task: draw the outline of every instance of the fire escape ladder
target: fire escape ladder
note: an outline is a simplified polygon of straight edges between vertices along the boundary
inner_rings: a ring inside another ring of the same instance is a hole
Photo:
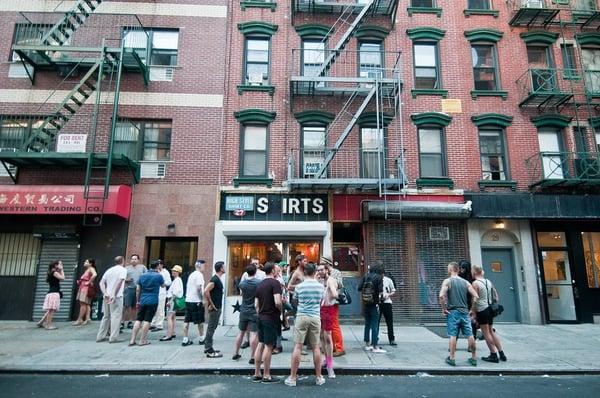
[[[96,91],[98,79],[97,73],[103,73],[99,69],[106,64],[110,65],[114,62],[110,59],[101,57],[92,66],[82,78],[78,84],[69,92],[60,104],[56,107],[54,112],[45,118],[43,122],[39,128],[34,130],[31,135],[22,147],[22,151],[39,152],[48,151],[50,146],[60,131],[69,121],[92,95]]]
[[[347,30],[344,33],[333,49],[329,53],[318,72],[315,76],[325,76],[327,72],[331,67],[339,54],[345,47],[352,37],[355,31],[363,21],[364,18],[374,4],[376,0],[367,0],[366,4],[360,4],[349,6],[342,11],[342,13],[332,28],[341,23],[349,25]],[[356,16],[353,21],[350,21],[354,11],[358,6],[362,6],[359,12]]]
[[[337,152],[343,144],[357,122],[360,116],[366,108],[373,97],[374,97],[378,90],[378,85],[374,84],[355,113],[351,114],[345,105],[343,109],[338,113],[338,117],[336,119],[343,117],[342,113],[347,113],[351,115],[351,119],[338,139],[333,147],[328,152],[320,168],[315,175],[316,178],[320,178],[323,176],[332,160],[335,156]],[[350,100],[345,103],[348,105],[352,102]]]
[[[41,42],[42,45],[59,45],[61,46],[67,43],[73,34],[80,26],[84,24],[87,19],[97,8],[102,2],[102,0],[79,0],[71,9],[64,14],[60,21],[59,21],[42,37]]]

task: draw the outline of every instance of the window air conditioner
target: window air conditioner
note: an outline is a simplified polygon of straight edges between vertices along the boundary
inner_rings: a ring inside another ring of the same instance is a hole
[[[166,174],[166,163],[162,162],[140,162],[140,174],[141,178],[164,178]]]
[[[172,81],[174,73],[174,67],[169,67],[151,66],[149,76],[151,81]]]
[[[265,74],[261,73],[254,73],[248,75],[248,84],[251,85],[263,85],[263,83],[266,79],[267,78]]]

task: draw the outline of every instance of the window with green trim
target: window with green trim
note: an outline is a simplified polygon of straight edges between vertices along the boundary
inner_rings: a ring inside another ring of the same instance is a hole
[[[0,116],[0,151],[18,151],[23,145],[35,129],[39,129],[43,123],[43,119],[38,116]],[[2,171],[5,168],[1,167]]]
[[[359,76],[368,78],[383,77],[383,64],[382,43],[379,41],[361,41],[358,43],[359,51],[358,55],[359,59]]]
[[[122,154],[134,160],[149,161],[162,161],[170,159],[170,152],[172,129],[172,123],[169,121],[133,121],[121,120],[116,124],[113,152],[115,154]]]
[[[325,41],[322,39],[314,38],[302,39],[302,76],[308,76],[313,77],[318,75],[323,65],[325,58]]]
[[[547,45],[534,44],[526,46],[529,67],[531,76],[532,92],[547,91],[553,91],[557,89],[557,84],[556,73],[550,47]]]
[[[124,47],[134,49],[144,63],[149,59],[148,65],[153,66],[176,66],[178,61],[178,41],[179,31],[171,29],[153,29],[144,31],[127,29],[124,33]]]
[[[419,148],[420,176],[421,178],[440,177],[447,177],[444,145],[443,132],[443,128],[436,126],[424,126],[418,128]]]
[[[270,78],[269,72],[270,60],[270,37],[262,37],[246,36],[245,41],[244,72],[244,84],[257,86],[269,84]]]
[[[507,172],[506,157],[504,141],[504,134],[502,128],[486,128],[479,128],[479,135],[480,153],[482,172],[482,180],[502,181],[507,180]]]
[[[326,127],[323,125],[303,125],[301,129],[302,137],[302,172],[303,178],[313,178],[319,170],[325,159],[325,139]]]
[[[422,42],[418,41],[413,43],[414,69],[415,89],[441,89],[439,65],[438,44],[435,42]]]
[[[249,124],[247,125],[242,125],[241,150],[240,163],[240,171],[241,177],[267,177],[267,143],[268,133],[266,125],[257,125]]]
[[[596,144],[597,152],[600,153],[600,132],[596,132],[595,135]]]
[[[600,94],[600,48],[596,47],[587,47],[581,49],[581,58],[584,76],[585,88],[588,94],[596,95]]]
[[[597,8],[596,4],[596,0],[571,0],[571,8],[576,11],[595,11]]]
[[[564,73],[564,78],[573,78],[578,77],[578,73],[575,52],[574,43],[562,43],[561,46],[561,51],[563,63]]]
[[[411,7],[426,8],[432,8],[436,7],[436,1],[434,0],[411,0]]]
[[[473,10],[491,10],[491,0],[468,0],[467,8]]]
[[[471,49],[474,80],[474,89],[476,90],[495,91],[500,90],[496,49],[494,44],[480,43],[471,44]]]
[[[385,129],[372,128],[368,127],[361,127],[360,131],[361,159],[361,165],[360,176],[363,178],[378,178],[383,177],[384,163],[384,151]]]

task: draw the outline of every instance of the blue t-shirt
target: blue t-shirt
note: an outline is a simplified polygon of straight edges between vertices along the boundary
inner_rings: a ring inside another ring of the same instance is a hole
[[[295,293],[298,298],[298,304],[297,315],[304,315],[314,317],[320,317],[320,305],[324,290],[324,286],[320,283],[313,279],[307,279],[295,287]]]
[[[151,305],[158,304],[158,298],[159,294],[160,286],[164,284],[164,279],[161,274],[155,271],[151,270],[150,271],[141,275],[138,281],[138,286],[139,284],[141,290],[140,295],[140,305]]]

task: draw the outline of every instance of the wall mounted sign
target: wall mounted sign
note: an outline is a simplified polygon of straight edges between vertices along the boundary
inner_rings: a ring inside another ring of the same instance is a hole
[[[328,221],[328,199],[327,195],[308,194],[304,195],[256,194],[223,194],[221,197],[220,216],[221,220],[269,221]]]

